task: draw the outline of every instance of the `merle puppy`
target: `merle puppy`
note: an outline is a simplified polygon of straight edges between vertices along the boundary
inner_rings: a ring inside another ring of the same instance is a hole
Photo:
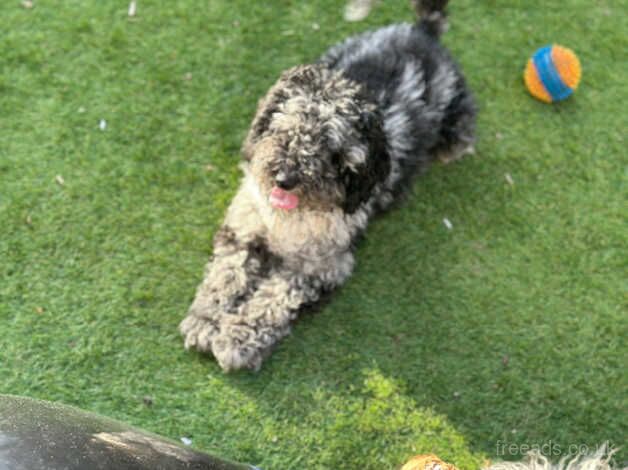
[[[243,368],[258,370],[275,343],[289,333],[291,324],[303,306],[316,302],[322,294],[344,283],[354,267],[354,243],[375,212],[387,208],[412,177],[436,159],[453,160],[472,150],[474,138],[475,105],[458,66],[439,42],[439,35],[446,29],[445,0],[416,0],[418,18],[416,24],[397,24],[353,37],[333,47],[314,64],[299,66],[284,72],[260,103],[243,148],[243,181],[214,240],[213,255],[206,268],[204,279],[180,328],[185,340],[185,347],[212,353],[225,371]]]

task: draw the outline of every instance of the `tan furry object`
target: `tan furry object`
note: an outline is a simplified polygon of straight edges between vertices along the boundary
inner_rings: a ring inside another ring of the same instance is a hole
[[[419,455],[412,458],[400,469],[402,470],[457,470],[456,467],[443,461],[434,454],[422,454],[424,455]]]

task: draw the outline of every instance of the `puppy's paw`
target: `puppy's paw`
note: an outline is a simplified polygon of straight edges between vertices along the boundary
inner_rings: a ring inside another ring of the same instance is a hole
[[[459,160],[468,155],[475,155],[475,149],[472,143],[462,143],[452,147],[448,150],[439,152],[437,156],[441,163],[445,164],[449,164]]]
[[[189,315],[179,324],[179,329],[184,337],[184,346],[187,350],[194,348],[201,352],[207,352],[211,351],[211,344],[212,340],[219,332],[217,325],[214,321],[206,318],[202,318],[194,315]]]
[[[242,334],[233,335],[233,331],[220,334],[213,339],[212,344],[212,352],[221,368],[227,372],[242,369],[250,369],[258,372],[264,359],[263,348],[251,341],[242,341],[236,337]]]

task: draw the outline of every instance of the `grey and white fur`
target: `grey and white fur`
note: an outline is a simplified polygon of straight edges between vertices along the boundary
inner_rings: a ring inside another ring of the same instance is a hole
[[[589,454],[585,453],[564,457],[557,463],[553,463],[546,457],[539,452],[531,452],[523,462],[498,462],[482,469],[485,470],[628,470],[628,467],[612,465],[612,460],[613,454],[619,449],[613,449],[607,444],[602,444],[596,451]]]
[[[388,207],[407,186],[413,176],[438,159],[452,161],[473,150],[476,107],[460,70],[438,39],[446,27],[445,0],[416,0],[418,18],[415,24],[396,24],[350,38],[328,50],[316,63],[298,66],[284,72],[261,101],[242,149],[244,179],[214,240],[213,255],[206,268],[204,279],[180,328],[186,347],[212,353],[224,370],[258,369],[275,344],[290,332],[291,323],[303,307],[317,302],[323,294],[344,283],[353,270],[355,242],[373,214]]]

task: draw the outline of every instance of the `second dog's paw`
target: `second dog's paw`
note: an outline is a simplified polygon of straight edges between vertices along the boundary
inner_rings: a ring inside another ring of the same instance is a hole
[[[194,315],[189,315],[179,324],[179,329],[184,337],[184,345],[187,350],[193,348],[203,352],[207,352],[211,351],[211,344],[212,340],[219,332],[219,330],[215,324],[208,319],[199,317]]]
[[[240,369],[250,369],[256,371],[260,369],[264,356],[261,349],[256,345],[251,343],[243,343],[231,336],[224,334],[220,334],[213,339],[212,344],[212,352],[221,368],[227,372]]]

